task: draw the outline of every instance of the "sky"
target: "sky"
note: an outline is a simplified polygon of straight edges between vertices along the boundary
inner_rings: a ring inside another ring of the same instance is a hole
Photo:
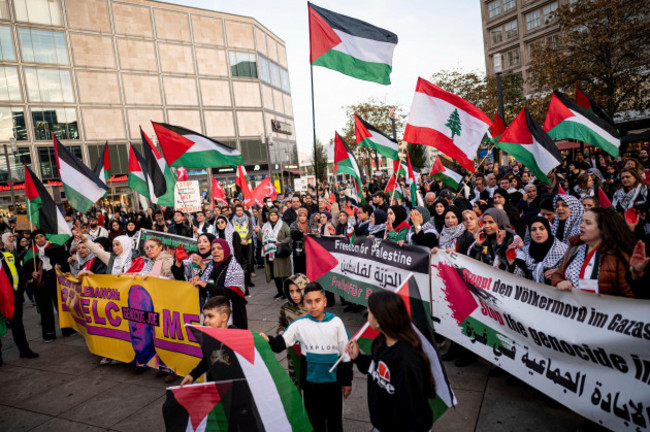
[[[388,86],[356,79],[322,67],[313,67],[316,131],[322,143],[329,143],[336,130],[342,131],[346,122],[344,106],[366,101],[372,96],[387,103],[401,105],[407,113],[409,111],[418,76],[429,79],[433,73],[446,69],[459,69],[463,71],[485,71],[485,65],[479,0],[315,0],[315,4],[339,13],[357,18],[397,34],[399,41],[394,52],[391,80],[392,84]],[[296,136],[299,152],[311,154],[313,146],[309,51],[309,37],[306,0],[168,0],[172,3],[253,17],[285,42],[287,51]]]

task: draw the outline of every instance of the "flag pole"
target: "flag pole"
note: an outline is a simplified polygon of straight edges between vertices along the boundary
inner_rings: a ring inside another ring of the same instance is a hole
[[[398,182],[397,172],[396,170],[393,174],[393,175],[395,178],[395,186],[392,192],[391,198],[389,204],[389,208],[392,204],[392,200],[394,199],[396,188],[397,190]],[[384,239],[388,238],[387,237],[388,232],[389,232],[387,228],[386,228],[384,236]]]
[[[36,228],[36,225],[32,223],[32,217],[30,200],[26,198],[28,215],[28,219],[30,223],[30,229],[33,224]],[[33,260],[34,264],[34,272],[37,273],[36,260],[35,256]],[[35,241],[32,237],[30,242],[33,242],[33,248],[36,246]]]
[[[312,116],[313,136],[314,158],[314,173],[316,180],[316,190],[318,190],[318,162],[317,157],[316,138],[315,115],[314,91],[313,78],[313,66],[311,62],[311,49],[312,45],[311,34],[311,28],[309,28],[310,59],[310,71],[311,93]],[[308,23],[310,23],[310,2],[307,3],[308,9]]]

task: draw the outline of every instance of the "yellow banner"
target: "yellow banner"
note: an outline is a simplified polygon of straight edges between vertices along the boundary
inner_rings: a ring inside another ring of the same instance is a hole
[[[198,289],[188,282],[151,278],[144,280],[138,275],[134,280],[131,276],[95,275],[86,276],[81,280],[57,272],[60,326],[73,328],[83,335],[90,352],[97,355],[114,359],[127,363],[172,371],[182,376],[190,372],[197,364],[202,355],[200,345],[184,324],[200,324]]]

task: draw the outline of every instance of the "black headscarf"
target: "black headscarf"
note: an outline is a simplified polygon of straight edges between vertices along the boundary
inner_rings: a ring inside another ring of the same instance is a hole
[[[444,227],[444,217],[445,211],[443,211],[442,215],[438,215],[435,209],[435,208],[439,202],[440,203],[444,206],[445,210],[448,206],[448,202],[444,199],[440,198],[435,201],[435,202],[433,206],[433,210],[431,213],[432,218],[433,216],[435,228],[439,232],[441,232]]]
[[[395,216],[395,220],[392,224],[393,229],[397,227],[403,222],[406,220],[407,216],[406,210],[403,206],[399,205],[394,205],[389,207],[393,212]]]
[[[448,212],[452,212],[456,215],[458,222],[458,224],[462,224],[462,211],[457,206],[453,205],[449,205],[445,210],[443,213],[443,223],[445,217]],[[447,226],[443,224],[443,228]]]
[[[206,259],[211,256],[211,246],[216,237],[216,236],[210,233],[203,233],[201,234],[200,234],[198,238],[199,238],[203,236],[207,237],[208,240],[210,244],[210,248],[208,248],[208,252],[204,254],[200,253],[200,251],[197,251],[197,253],[202,259]]]
[[[505,200],[505,204],[503,205],[507,205],[510,200],[510,194],[506,191],[508,190],[498,187],[500,188],[495,189],[493,196],[497,194],[501,195]]]
[[[533,224],[538,222],[543,224],[548,233],[548,237],[546,241],[542,243],[537,243],[533,240],[531,235],[531,241],[529,249],[529,253],[534,260],[538,262],[542,262],[550,250],[554,243],[555,239],[551,231],[550,225],[547,219],[542,217],[536,217],[531,219],[528,225],[529,233]]]

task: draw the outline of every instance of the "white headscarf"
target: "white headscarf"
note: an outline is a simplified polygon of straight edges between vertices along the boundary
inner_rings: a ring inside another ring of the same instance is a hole
[[[133,242],[131,238],[126,235],[120,235],[115,238],[112,242],[118,241],[121,245],[123,250],[121,254],[115,256],[113,263],[113,266],[111,270],[111,274],[120,274],[126,271],[130,268],[132,259],[132,254]]]

